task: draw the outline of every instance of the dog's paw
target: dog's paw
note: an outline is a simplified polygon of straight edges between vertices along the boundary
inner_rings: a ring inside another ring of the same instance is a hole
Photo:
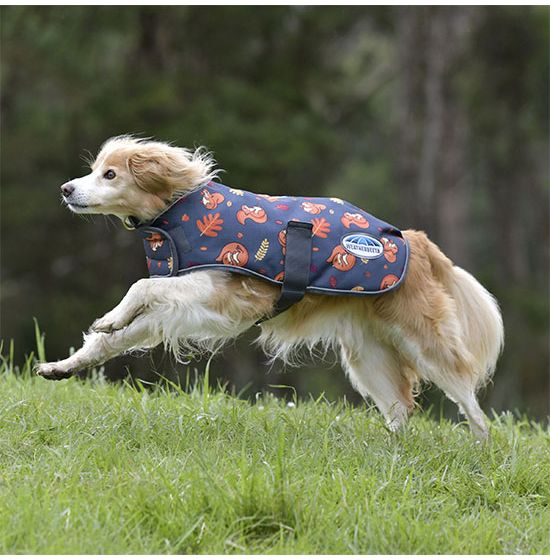
[[[54,380],[58,380],[70,378],[74,375],[74,372],[68,371],[60,367],[56,362],[52,362],[48,363],[44,362],[45,363],[39,363],[35,365],[34,370],[35,374],[39,375],[47,379]]]
[[[122,329],[126,327],[142,313],[144,307],[139,307],[132,312],[134,313],[120,312],[118,309],[108,313],[102,317],[98,319],[91,325],[90,330],[92,332],[105,333],[109,334]]]
[[[108,315],[104,317],[100,318],[93,322],[90,328],[90,331],[93,332],[110,333],[116,330],[118,330],[123,327],[117,325],[116,321],[108,319]]]
[[[124,317],[119,316],[109,313],[104,316],[96,320],[90,327],[90,331],[95,332],[108,334],[122,329],[127,326],[129,321],[124,320]]]

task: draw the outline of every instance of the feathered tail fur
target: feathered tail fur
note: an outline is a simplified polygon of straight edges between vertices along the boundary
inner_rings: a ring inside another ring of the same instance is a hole
[[[497,301],[471,274],[459,267],[452,265],[451,261],[444,256],[435,244],[428,242],[428,255],[435,276],[439,279],[456,302],[458,318],[460,322],[464,343],[474,358],[477,366],[475,372],[477,389],[483,386],[489,381],[495,369],[497,361],[504,344],[504,331],[502,318]]]

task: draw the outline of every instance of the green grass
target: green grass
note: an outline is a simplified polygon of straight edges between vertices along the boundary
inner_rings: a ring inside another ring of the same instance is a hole
[[[106,383],[100,379],[51,382],[29,375],[30,358],[18,376],[8,358],[0,369],[0,553],[486,553],[549,553],[550,434],[540,425],[504,414],[491,420],[492,442],[485,446],[477,444],[464,426],[431,419],[425,414],[416,413],[404,434],[389,434],[376,411],[339,403],[298,401],[293,408],[269,395],[252,404],[220,391],[160,389],[148,391]]]

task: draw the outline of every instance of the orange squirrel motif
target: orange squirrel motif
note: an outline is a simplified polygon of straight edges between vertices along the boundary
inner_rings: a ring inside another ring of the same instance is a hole
[[[320,214],[322,210],[326,210],[326,206],[322,204],[314,203],[307,201],[306,201],[301,204],[302,209],[306,212],[310,213],[311,214]]]
[[[164,238],[158,233],[154,232],[150,234],[150,236],[146,238],[146,241],[148,241],[150,246],[153,251],[155,251],[159,248],[164,244]]]
[[[267,220],[267,215],[264,209],[258,206],[250,207],[246,205],[242,205],[236,216],[239,223],[244,225],[246,220],[249,219],[257,223],[265,223]]]
[[[356,257],[348,253],[342,245],[337,245],[333,250],[329,258],[326,262],[330,262],[335,269],[342,271],[348,271],[352,269],[356,263]]]
[[[381,283],[380,286],[380,290],[384,290],[389,288],[396,284],[399,280],[399,279],[396,275],[392,274],[388,274],[383,278]]]
[[[282,252],[284,256],[286,253],[286,229],[284,229],[279,232],[278,236],[278,240],[282,248]]]
[[[227,265],[244,267],[248,262],[249,254],[246,248],[241,243],[233,242],[224,246],[216,259],[217,262],[222,262]]]
[[[393,263],[397,260],[398,247],[394,242],[390,240],[383,236],[380,240],[383,245],[383,253],[385,258],[388,262]]]
[[[212,210],[216,208],[220,204],[224,201],[224,196],[220,193],[216,192],[212,193],[206,189],[201,190],[202,198],[202,203],[207,209]]]
[[[351,213],[346,211],[343,215],[341,219],[342,224],[348,229],[352,225],[362,228],[368,228],[370,224],[364,216],[359,213]]]

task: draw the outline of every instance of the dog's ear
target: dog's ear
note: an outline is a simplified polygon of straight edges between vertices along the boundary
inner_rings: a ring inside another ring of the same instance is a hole
[[[128,168],[138,186],[142,189],[163,198],[169,198],[175,193],[191,189],[199,185],[203,179],[204,169],[201,161],[197,161],[187,150],[168,146],[151,146],[143,145],[129,155],[127,162]]]
[[[142,189],[153,194],[160,196],[169,194],[169,178],[172,174],[171,169],[166,157],[160,150],[149,148],[144,146],[129,155],[127,162],[128,168],[138,186]]]

